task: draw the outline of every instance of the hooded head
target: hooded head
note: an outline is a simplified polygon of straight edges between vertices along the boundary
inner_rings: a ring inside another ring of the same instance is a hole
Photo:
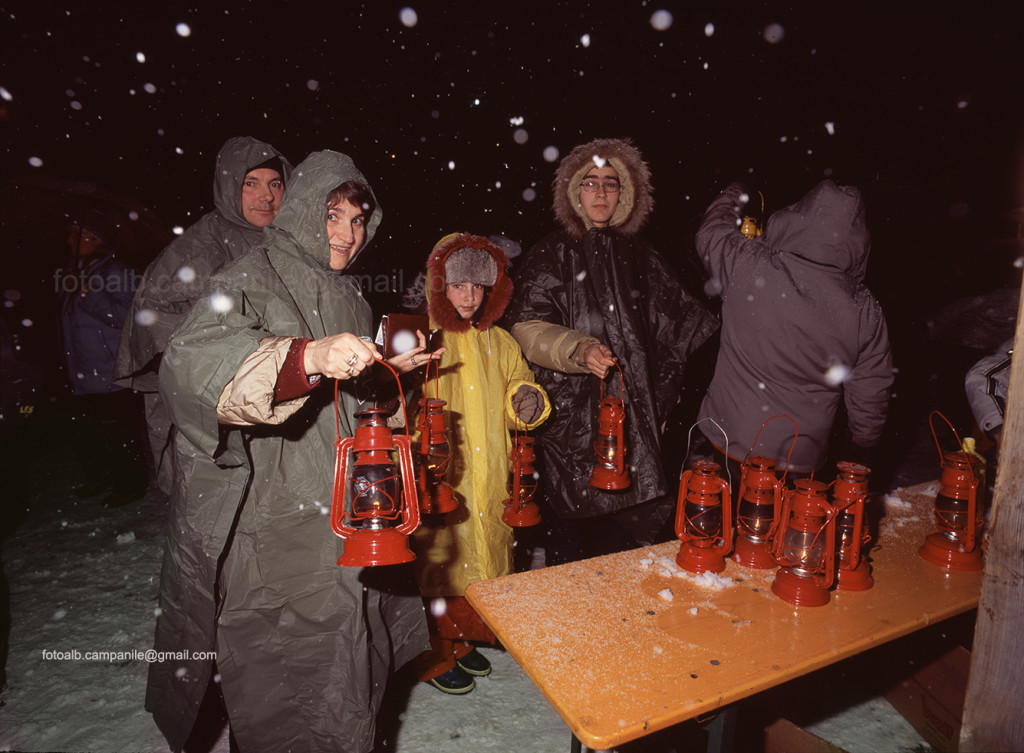
[[[867,228],[865,206],[858,188],[850,186],[840,186],[830,180],[823,180],[797,202],[772,214],[766,225],[764,240],[773,248],[846,273],[858,280],[864,280],[870,249],[870,234]]]
[[[653,208],[653,201],[650,172],[639,150],[627,139],[598,139],[576,147],[560,162],[553,184],[553,207],[557,221],[573,236],[580,237],[594,226],[580,202],[580,183],[590,170],[609,166],[615,169],[620,186],[617,206],[607,225],[629,235],[635,234],[644,224]]]
[[[227,219],[246,228],[256,227],[245,218],[242,205],[242,188],[245,177],[252,170],[266,168],[277,170],[287,185],[293,167],[282,154],[269,144],[250,137],[235,137],[227,140],[217,155],[214,179],[214,204],[218,212]]]
[[[475,327],[485,331],[502,316],[512,295],[513,285],[507,273],[508,259],[499,246],[487,238],[466,233],[453,233],[442,238],[434,247],[428,259],[426,293],[428,301],[428,313],[433,324],[447,331],[463,332]],[[487,293],[473,320],[463,319],[446,295],[446,285],[460,282],[476,283],[485,286]]]
[[[312,153],[292,171],[291,179],[280,210],[269,231],[286,231],[319,266],[331,271],[331,251],[327,232],[328,198],[332,191],[345,183],[354,182],[364,185],[373,199],[374,207],[365,222],[366,233],[364,244],[350,254],[344,273],[351,271],[355,259],[371,241],[382,218],[382,211],[366,179],[346,154],[327,150]]]

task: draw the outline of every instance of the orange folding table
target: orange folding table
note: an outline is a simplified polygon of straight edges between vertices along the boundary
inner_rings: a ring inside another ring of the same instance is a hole
[[[573,745],[605,750],[684,721],[712,713],[752,695],[976,607],[981,590],[981,572],[950,571],[925,561],[917,552],[926,535],[935,530],[932,514],[937,482],[910,487],[868,502],[871,516],[880,518],[876,539],[868,548],[875,584],[863,592],[833,590],[827,606],[796,608],[771,592],[774,571],[748,569],[730,561],[724,571],[708,585],[674,565],[678,541],[473,583],[466,597],[573,732]]]

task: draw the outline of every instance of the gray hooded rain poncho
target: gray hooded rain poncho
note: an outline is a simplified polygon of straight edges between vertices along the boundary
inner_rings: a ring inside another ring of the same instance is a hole
[[[882,307],[863,283],[870,247],[863,200],[858,190],[825,179],[794,204],[771,214],[763,236],[752,240],[739,232],[739,222],[748,191],[741,183],[730,184],[710,205],[696,236],[696,247],[722,300],[722,338],[714,375],[698,416],[713,419],[729,434],[728,454],[741,461],[749,455],[767,456],[794,471],[812,471],[822,466],[840,397],[845,400],[851,442],[865,450],[879,444],[886,419],[894,375],[891,351]],[[722,447],[722,433],[708,421],[700,425],[709,440]]]
[[[137,290],[123,328],[114,368],[114,378],[121,385],[144,393],[150,442],[159,484],[164,491],[170,492],[171,423],[167,410],[159,396],[157,368],[171,334],[198,298],[213,272],[247,252],[263,238],[263,229],[250,224],[243,215],[241,203],[242,183],[248,171],[276,157],[281,163],[286,184],[292,167],[285,157],[271,145],[250,137],[235,137],[227,140],[217,155],[213,186],[215,209],[206,214],[166,247],[149,265]]]
[[[176,469],[155,645],[156,651],[216,651],[217,667],[233,733],[243,751],[342,751],[360,753],[372,749],[376,713],[390,673],[427,647],[426,618],[408,566],[353,568],[335,564],[343,546],[329,522],[337,432],[332,381],[293,401],[274,403],[275,383],[293,337],[316,339],[343,332],[370,335],[372,314],[353,275],[329,269],[326,198],[331,190],[348,179],[367,183],[347,156],[330,151],[313,153],[295,170],[280,212],[259,246],[212,277],[210,287],[170,339],[160,370],[160,389],[178,429]],[[182,749],[210,679],[211,662],[176,658],[152,664],[146,704],[175,751]],[[339,383],[341,433],[352,434],[359,405],[350,380]],[[378,207],[367,222],[367,243],[382,219]]]

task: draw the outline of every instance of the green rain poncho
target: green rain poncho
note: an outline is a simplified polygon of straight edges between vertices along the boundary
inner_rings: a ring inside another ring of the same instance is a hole
[[[342,332],[369,335],[372,315],[353,275],[330,271],[325,201],[330,190],[348,180],[366,181],[345,154],[318,151],[296,168],[282,207],[262,246],[215,274],[207,291],[171,338],[160,369],[160,389],[178,429],[176,472],[156,640],[157,651],[216,651],[221,684],[234,736],[244,751],[367,751],[372,748],[375,718],[389,674],[427,646],[424,613],[408,567],[348,568],[335,564],[343,546],[329,524],[337,428],[330,380],[304,397],[282,403],[273,402],[275,381],[293,337],[317,339]],[[182,748],[209,679],[209,662],[172,660],[152,664],[146,705],[176,751]],[[359,403],[348,381],[339,390],[341,432],[351,435]],[[377,208],[367,222],[367,242],[381,220]]]

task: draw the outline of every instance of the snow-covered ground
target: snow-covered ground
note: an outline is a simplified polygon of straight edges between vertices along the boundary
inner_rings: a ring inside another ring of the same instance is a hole
[[[80,479],[76,464],[59,452],[35,478],[26,518],[3,544],[2,563],[11,593],[11,621],[8,687],[0,696],[0,749],[19,751],[66,751],[163,753],[168,747],[143,706],[147,667],[144,652],[152,646],[167,500],[154,490],[145,499],[118,509],[107,509],[97,500],[78,501],[71,492]],[[452,697],[407,678],[391,699],[383,725],[387,753],[474,753],[518,751],[564,753],[570,745],[570,731],[508,654],[498,649],[482,649],[495,668],[491,676],[479,679],[476,691],[464,697]],[[809,727],[851,753],[890,753],[897,750],[925,752],[931,749],[883,698],[868,698]],[[226,734],[214,732],[202,753],[228,753]]]

